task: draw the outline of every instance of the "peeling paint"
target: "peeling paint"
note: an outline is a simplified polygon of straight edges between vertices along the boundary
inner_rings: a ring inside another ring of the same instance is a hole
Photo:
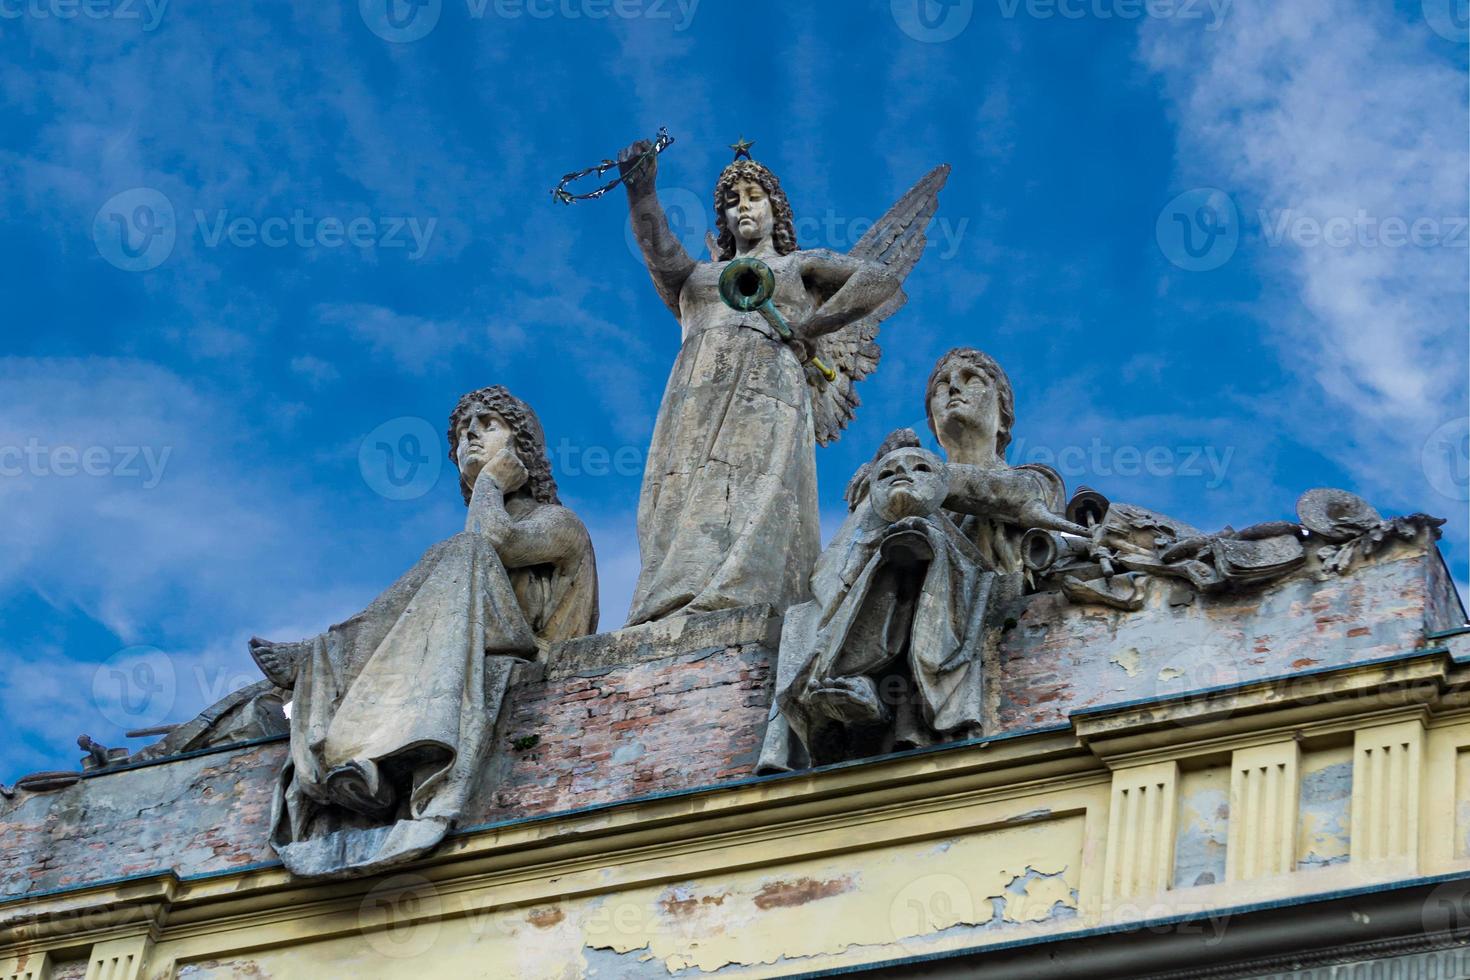
[[[176,976],[181,980],[270,980],[271,974],[265,972],[259,963],[252,960],[239,960],[223,961],[212,960],[193,964],[182,965],[178,970]]]
[[[538,929],[550,929],[565,920],[565,914],[560,908],[554,907],[532,909],[527,916],[527,921]]]
[[[1230,811],[1229,803],[1230,771],[1225,765],[1207,769],[1187,771],[1181,775],[1179,794],[1179,819],[1176,837],[1173,888],[1178,889],[1215,884],[1225,880]]]
[[[809,902],[831,897],[852,890],[854,884],[850,876],[844,878],[817,882],[809,878],[792,881],[784,881],[767,884],[753,900],[756,907],[764,910],[773,908],[803,905]]]
[[[1022,813],[1029,822],[993,824],[989,829],[960,836],[901,844],[787,864],[778,877],[759,869],[620,895],[598,911],[599,929],[582,928],[591,977],[644,977],[656,962],[658,975],[695,971],[732,976],[769,976],[778,962],[810,969],[814,962],[859,950],[892,957],[988,941],[991,933],[1008,935],[1078,917],[1085,819],[1078,814],[1050,818],[1047,806]]]
[[[1305,753],[1301,762],[1300,810],[1296,850],[1298,870],[1324,867],[1348,862],[1350,854],[1350,824],[1353,769],[1350,746],[1343,746],[1336,749]]]
[[[1064,877],[1067,868],[1048,873],[1028,866],[1023,873],[1013,878],[1006,888],[1004,899],[1004,920],[1015,923],[1040,922],[1062,915],[1075,914],[1078,906],[1077,891],[1068,884]]]
[[[1108,659],[1109,662],[1118,666],[1124,670],[1129,677],[1135,677],[1139,674],[1141,655],[1137,649],[1131,647]]]

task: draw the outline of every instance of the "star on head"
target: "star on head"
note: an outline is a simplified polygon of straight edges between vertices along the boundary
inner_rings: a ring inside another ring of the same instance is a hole
[[[736,144],[731,144],[730,147],[734,152],[734,160],[747,159],[752,159],[751,153],[751,149],[754,145],[754,141],[746,141],[742,135]]]

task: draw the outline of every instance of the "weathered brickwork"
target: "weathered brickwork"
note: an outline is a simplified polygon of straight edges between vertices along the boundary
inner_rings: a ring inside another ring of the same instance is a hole
[[[491,767],[464,823],[477,824],[521,818],[747,777],[753,770],[771,696],[773,652],[754,645],[706,651],[546,681],[539,666],[530,667],[512,687]],[[284,739],[240,749],[218,752],[93,777],[55,794],[20,793],[13,801],[0,800],[0,896],[14,896],[172,869],[182,877],[276,861],[267,842],[273,786],[287,751]]]
[[[1188,604],[1172,605],[1168,583],[1158,582],[1143,611],[1128,613],[1097,606],[1075,607],[1058,594],[1041,594],[1018,600],[1006,615],[998,643],[988,659],[998,731],[1062,725],[1072,712],[1131,701],[1147,700],[1406,654],[1429,644],[1425,632],[1463,615],[1437,552],[1430,546],[1402,549],[1383,560],[1360,566],[1347,576],[1332,575],[1319,582],[1305,575],[1235,597],[1199,598]]]
[[[496,788],[467,817],[467,822],[483,823],[564,810],[743,778],[752,775],[771,698],[773,653],[761,647],[750,646],[689,655],[548,682],[530,681],[513,686],[509,712],[499,729]]]
[[[1081,710],[1410,654],[1434,643],[1425,633],[1462,614],[1431,545],[1384,556],[1342,577],[1291,579],[1241,598],[1172,605],[1165,590],[1137,614],[1069,604],[1047,594],[1017,601],[986,660],[991,702],[988,731],[997,734],[1057,725]],[[462,827],[474,827],[733,781],[752,776],[772,698],[775,656],[762,613],[740,626],[750,641],[606,667],[584,650],[556,663],[521,667],[512,685],[478,800],[468,806]],[[284,739],[91,777],[63,791],[0,799],[0,899],[171,869],[183,878],[276,861],[267,842],[272,790],[287,750]],[[646,635],[611,638],[643,656]],[[709,638],[695,631],[673,642],[702,643]]]

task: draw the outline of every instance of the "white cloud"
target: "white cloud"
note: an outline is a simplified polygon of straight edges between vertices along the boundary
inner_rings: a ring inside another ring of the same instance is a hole
[[[1215,184],[1232,191],[1249,232],[1263,211],[1269,220],[1286,211],[1312,218],[1443,219],[1467,214],[1466,80],[1446,55],[1446,45],[1422,23],[1400,19],[1388,4],[1324,4],[1303,0],[1237,0],[1220,30],[1207,33],[1196,24],[1156,20],[1144,28],[1140,57],[1164,79],[1178,122],[1180,184]],[[1467,251],[1462,247],[1390,247],[1355,243],[1342,248],[1263,240],[1241,252],[1256,256],[1267,291],[1255,312],[1279,343],[1282,365],[1302,386],[1261,411],[1352,473],[1364,492],[1387,506],[1451,512],[1453,535],[1464,541],[1463,506],[1432,495],[1420,471],[1419,452],[1426,437],[1444,421],[1466,415]]]

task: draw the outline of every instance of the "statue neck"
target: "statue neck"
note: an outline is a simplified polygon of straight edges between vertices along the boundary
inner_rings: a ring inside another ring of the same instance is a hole
[[[736,237],[736,255],[744,257],[773,257],[777,255],[773,241],[769,236],[755,241],[744,240]]]
[[[995,469],[1005,464],[996,452],[994,443],[980,440],[966,440],[956,444],[943,446],[950,462],[985,469]]]

